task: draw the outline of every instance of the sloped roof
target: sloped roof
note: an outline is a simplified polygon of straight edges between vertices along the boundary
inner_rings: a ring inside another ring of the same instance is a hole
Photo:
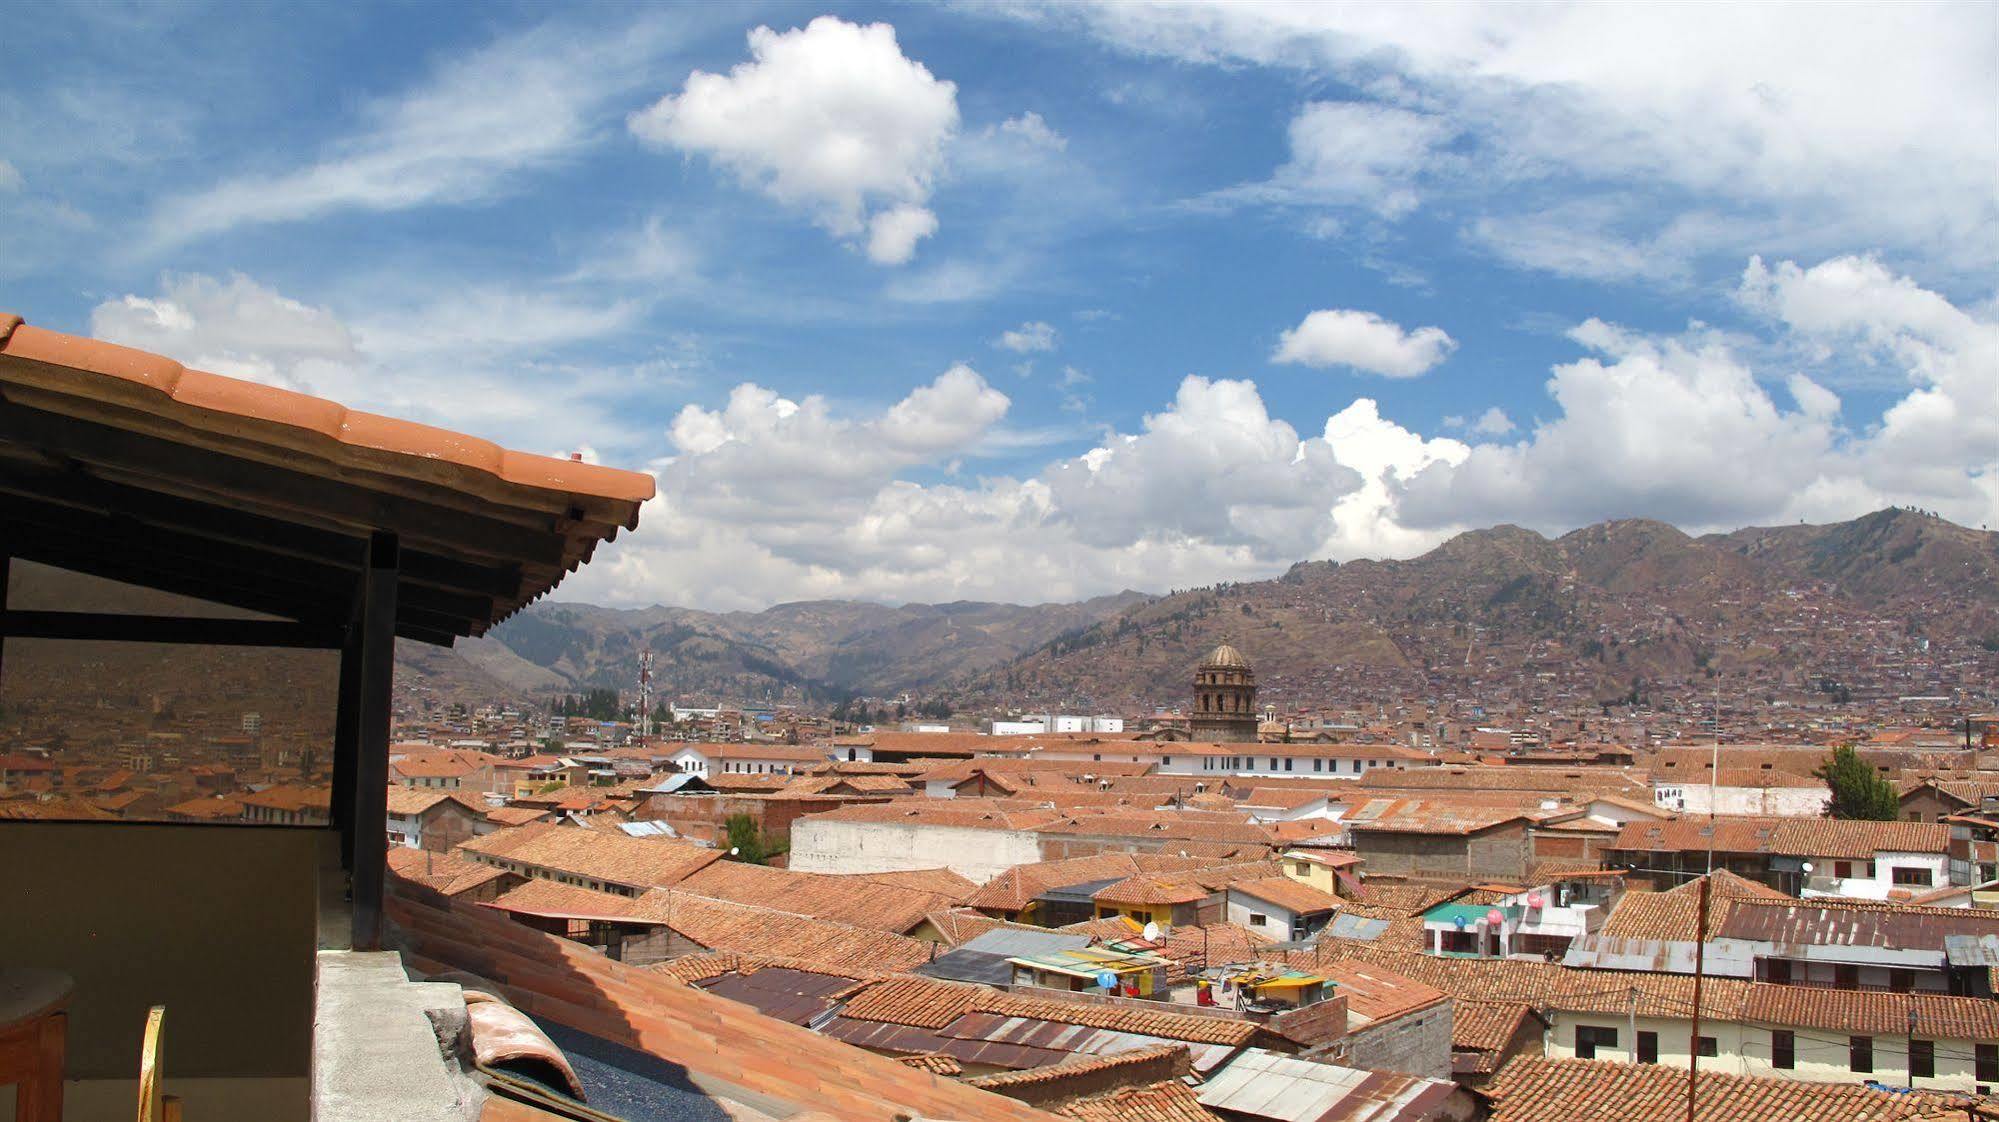
[[[579,944],[531,930],[489,910],[452,902],[397,881],[386,902],[392,944],[400,946],[410,967],[432,974],[464,969],[489,979],[502,995],[536,1015],[682,1067],[707,1090],[720,1089],[766,1110],[775,1102],[787,1116],[813,1110],[851,1122],[887,1122],[897,1116],[947,1118],[963,1122],[1045,1122],[1051,1116],[1015,1101],[916,1069],[760,1014],[753,1008],[689,987],[669,976],[626,965]]]
[[[400,544],[397,634],[439,643],[480,633],[546,592],[622,528],[631,528],[656,485],[647,475],[504,449],[480,438],[355,410],[305,394],[187,368],[169,357],[26,325],[15,315],[0,315],[0,387],[8,403],[0,440],[31,455],[7,458],[7,475],[22,485],[7,514],[36,531],[9,542],[17,557],[329,627],[347,622],[347,583],[359,578],[372,532],[395,532]],[[207,566],[168,566],[174,555],[202,557]],[[36,466],[48,454],[62,458],[61,470]]]
[[[1481,1093],[1493,1103],[1492,1122],[1679,1122],[1686,1117],[1687,1080],[1684,1070],[1667,1066],[1567,1059],[1557,1060],[1520,1058],[1506,1064]],[[1962,1115],[1961,1097],[1919,1092],[1880,1092],[1859,1084],[1834,1084],[1736,1076],[1709,1072],[1700,1075],[1695,1122],[1890,1122],[1951,1117],[1946,1110]]]
[[[588,830],[552,823],[533,823],[525,826],[503,830],[461,843],[460,850],[478,859],[511,861],[633,887],[646,888],[673,884],[722,857],[719,852],[668,839],[634,838],[609,830]]]

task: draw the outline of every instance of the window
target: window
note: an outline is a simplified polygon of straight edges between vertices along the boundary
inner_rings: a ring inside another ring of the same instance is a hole
[[[1889,987],[1892,992],[1905,993],[1912,991],[1914,984],[1914,974],[1912,970],[1899,968],[1889,970]]]
[[[1836,879],[1848,879],[1852,877],[1851,863],[1847,861],[1836,861],[1834,864],[1834,875]]]
[[[1929,887],[1933,885],[1932,870],[1924,867],[1914,867],[1898,866],[1891,869],[1892,881],[1897,886],[1908,886]]]
[[[1795,1068],[1796,1056],[1796,1047],[1795,1034],[1788,1030],[1774,1030],[1772,1034],[1771,1048],[1772,1066],[1777,1069],[1790,1070]]]
[[[1975,1079],[1983,1083],[1999,1083],[1999,1044],[1980,1043],[1976,1045],[1975,1060]]]
[[[1849,1069],[1855,1073],[1871,1073],[1873,1069],[1873,1039],[1867,1036],[1850,1036],[1849,1041]]]
[[[1850,965],[1836,965],[1834,969],[1834,983],[1836,988],[1849,989],[1858,988],[1858,967]]]
[[[1912,1038],[1909,1042],[1909,1071],[1911,1079],[1920,1078],[1933,1078],[1935,1074],[1935,1041]]]
[[[1310,863],[1301,861],[1294,863],[1294,871],[1297,876],[1309,876],[1311,869]]]
[[[1314,758],[1314,772],[1322,772],[1323,770],[1324,760],[1320,758]]]
[[[1618,1034],[1615,1028],[1584,1025],[1578,1025],[1575,1031],[1576,1045],[1575,1049],[1577,1058],[1584,1059],[1594,1059],[1598,1048],[1613,1049],[1618,1048]]]
[[[1274,771],[1278,770],[1278,759],[1273,757],[1269,761],[1270,770]]]
[[[1765,968],[1766,978],[1769,983],[1781,985],[1790,984],[1792,978],[1791,969],[1792,965],[1788,960],[1780,959],[1766,960]]]
[[[1294,759],[1288,757],[1284,759],[1284,770],[1288,772],[1294,770]]]
[[[1357,759],[1351,761],[1352,765],[1352,770],[1356,775],[1362,771],[1362,762]]]
[[[1699,1036],[1697,1040],[1697,1056],[1704,1058],[1714,1058],[1718,1056],[1718,1043],[1717,1038],[1710,1036]]]
[[[1173,761],[1171,755],[1163,757],[1163,766],[1171,766]]]
[[[1268,921],[1267,915],[1260,913],[1251,913],[1249,917],[1249,926],[1258,927],[1266,926]]]
[[[1658,1063],[1658,1033],[1653,1031],[1640,1031],[1637,1035],[1637,1062],[1644,1063]]]

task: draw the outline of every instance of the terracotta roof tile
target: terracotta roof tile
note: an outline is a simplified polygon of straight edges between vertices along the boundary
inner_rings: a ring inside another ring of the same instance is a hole
[[[909,969],[930,959],[934,944],[883,931],[666,889],[655,889],[634,901],[633,917],[664,924],[704,947],[747,954],[794,958],[835,968],[878,971]]]
[[[1120,1089],[1096,1097],[1077,1100],[1057,1107],[1054,1113],[1081,1122],[1214,1122],[1215,1116],[1201,1105],[1194,1089],[1177,1080],[1168,1080],[1146,1086]]]
[[[878,879],[875,875],[841,875],[800,872],[733,861],[717,861],[684,878],[676,887],[692,893],[898,933],[907,932],[921,923],[926,915],[961,902],[962,897],[947,896]]]
[[[657,487],[651,476],[580,462],[507,450],[483,439],[402,420],[350,410],[334,402],[283,389],[191,369],[165,356],[22,324],[0,337],[0,355],[124,383],[157,395],[153,405],[164,410],[166,402],[212,414],[228,415],[295,429],[359,449],[447,464],[490,475],[520,486],[573,493],[635,503],[653,498]],[[119,392],[119,398],[146,401],[145,396]]]
[[[455,854],[445,854],[400,846],[389,849],[387,860],[390,871],[396,876],[448,896],[457,896],[486,884],[512,875],[499,868],[471,861]]]
[[[721,853],[668,839],[630,837],[616,831],[588,830],[551,823],[539,823],[503,830],[462,843],[459,849],[473,859],[490,863],[511,862],[641,889],[674,884],[720,858]]]
[[[399,882],[386,904],[392,939],[413,965],[433,973],[454,968],[481,974],[524,1011],[682,1066],[705,1086],[735,1087],[780,1105],[784,1115],[813,1110],[850,1122],[885,1122],[897,1115],[955,1119],[959,1122],[1029,1122],[1049,1116],[1024,1104],[899,1064],[662,976],[609,959],[590,948],[532,930],[486,909],[457,905]]]
[[[1667,1066],[1580,1060],[1519,1059],[1507,1063],[1481,1092],[1493,1103],[1492,1122],[1678,1122],[1686,1117],[1686,1072]],[[1959,1097],[1917,1092],[1890,1093],[1855,1084],[1830,1084],[1707,1073],[1700,1075],[1696,1122],[1890,1122],[1944,1117],[1946,1107],[1962,1114]]]

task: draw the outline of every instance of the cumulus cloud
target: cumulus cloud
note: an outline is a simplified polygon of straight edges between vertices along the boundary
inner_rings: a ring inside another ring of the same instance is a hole
[[[1407,483],[1397,503],[1403,523],[1414,526],[1474,525],[1507,520],[1561,529],[1608,517],[1646,515],[1700,530],[1764,522],[1847,518],[1893,503],[1918,505],[1975,526],[1999,506],[1999,324],[1966,311],[1869,258],[1844,256],[1809,268],[1751,260],[1737,294],[1744,304],[1768,316],[1782,344],[1822,343],[1867,350],[1903,373],[1912,388],[1875,425],[1854,432],[1839,425],[1840,399],[1806,371],[1759,368],[1769,355],[1810,353],[1802,346],[1758,347],[1698,325],[1679,335],[1650,335],[1592,319],[1569,334],[1592,354],[1557,367],[1546,387],[1560,412],[1512,445],[1480,444],[1459,464],[1431,466]]]
[[[903,55],[890,24],[858,25],[824,15],[803,28],[782,32],[759,26],[747,36],[751,57],[725,75],[695,71],[681,89],[631,117],[630,130],[645,142],[700,155],[783,204],[806,211],[834,236],[857,240],[865,232],[868,255],[878,263],[899,264],[912,258],[916,242],[936,231],[936,218],[925,208],[959,122],[955,85]]]
[[[1269,413],[1252,383],[1189,377],[1166,407],[1144,418],[1138,431],[1112,434],[1095,447],[1026,476],[981,476],[970,482],[916,483],[908,475],[957,464],[998,432],[1009,403],[974,373],[960,366],[878,413],[842,417],[816,397],[794,401],[754,384],[737,387],[721,407],[688,406],[672,426],[673,455],[655,466],[662,492],[636,533],[576,576],[569,595],[641,603],[674,588],[700,587],[704,604],[751,607],[794,596],[861,596],[896,600],[977,597],[1035,601],[1271,574],[1318,550],[1378,547],[1371,508],[1337,506],[1347,497],[1420,468],[1437,449],[1415,437],[1416,459],[1387,439],[1402,431],[1380,421],[1306,437]]]
[[[1296,328],[1284,331],[1272,356],[1272,362],[1324,367],[1344,366],[1392,378],[1416,378],[1445,360],[1457,343],[1441,329],[1430,325],[1409,332],[1373,313],[1358,310],[1332,309],[1311,312]]]
[[[1017,328],[1005,331],[996,342],[996,346],[1019,353],[1051,351],[1057,346],[1058,331],[1048,323],[1039,321],[1030,321],[1022,324]]]

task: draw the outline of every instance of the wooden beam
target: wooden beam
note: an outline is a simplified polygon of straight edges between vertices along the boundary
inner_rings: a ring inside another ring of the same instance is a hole
[[[354,864],[354,843],[353,796],[355,788],[355,769],[359,754],[361,662],[360,628],[357,624],[349,628],[346,642],[342,645],[336,708],[331,804],[331,817],[340,834],[340,861],[343,872],[351,875]],[[355,599],[358,608],[360,594],[357,586]]]
[[[283,615],[306,614],[308,609],[339,612],[359,573],[334,564],[205,539],[195,535],[138,526],[118,516],[106,517],[66,507],[53,507],[0,496],[0,520],[18,531],[75,552],[95,552],[127,555],[140,570],[159,569],[187,574],[222,587],[251,587],[292,604]],[[398,600],[403,621],[429,631],[466,636],[492,618],[494,605],[492,598],[430,587],[408,587]]]
[[[21,638],[315,649],[337,649],[345,640],[345,629],[285,620],[249,620],[220,617],[190,617],[9,609],[0,612],[0,635]]]
[[[382,904],[385,877],[387,757],[389,750],[398,583],[398,538],[392,533],[377,532],[370,539],[368,565],[363,581],[360,610],[358,736],[352,800],[353,858],[352,880],[353,944],[354,950],[379,950]]]
[[[17,559],[42,563],[88,575],[154,589],[237,608],[309,622],[339,624],[351,613],[351,604],[332,600],[304,605],[296,596],[279,594],[263,586],[229,586],[216,583],[211,575],[189,572],[173,566],[143,566],[126,557],[47,540],[28,540],[9,545]]]
[[[0,410],[0,438],[100,467],[130,473],[131,480],[180,485],[156,489],[201,493],[224,505],[242,505],[291,513],[317,524],[371,529],[390,528],[414,541],[443,547],[447,552],[562,567],[568,547],[556,516],[496,507],[535,524],[531,526],[369,488],[366,483],[319,475],[255,461],[253,470],[238,456],[26,407]]]
[[[336,531],[205,503],[154,490],[107,481],[78,468],[59,470],[12,458],[0,460],[0,493],[40,503],[124,518],[146,526],[191,534],[207,540],[254,547],[263,551],[338,565],[358,576],[365,560],[366,535]],[[421,585],[508,601],[521,595],[522,575],[518,564],[482,565],[411,549],[403,550],[402,586]]]

